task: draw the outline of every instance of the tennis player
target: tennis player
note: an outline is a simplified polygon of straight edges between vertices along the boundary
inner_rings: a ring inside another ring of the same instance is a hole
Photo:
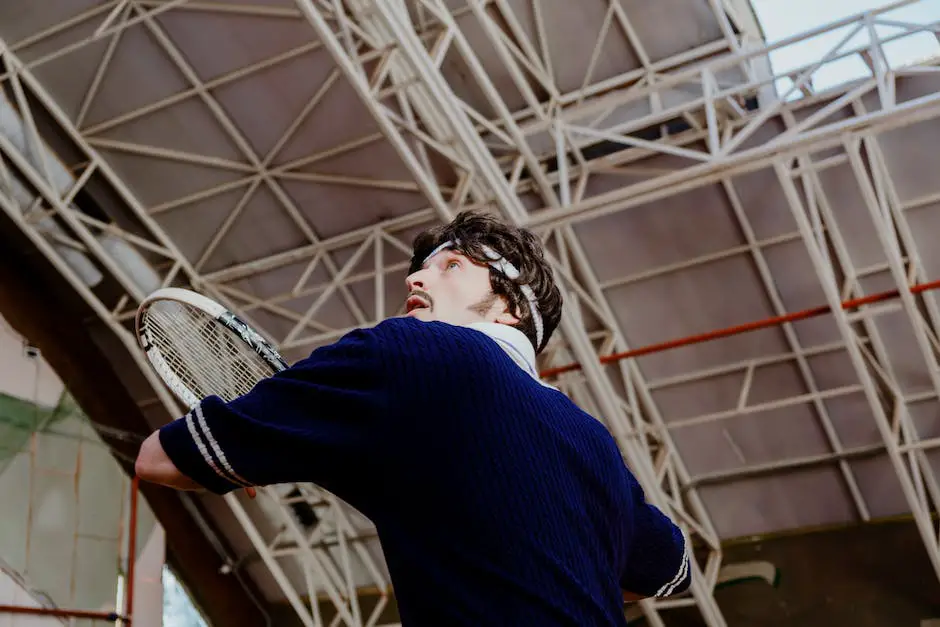
[[[220,495],[246,486],[309,481],[328,489],[370,518],[377,528],[405,627],[522,626],[624,627],[623,601],[682,593],[690,584],[688,545],[685,536],[663,513],[648,503],[608,430],[561,393],[539,381],[535,360],[559,323],[563,301],[537,237],[485,215],[469,212],[416,238],[407,286],[407,314],[349,334],[258,385],[251,392],[229,403],[209,396],[184,417],[157,430],[143,445],[135,468],[141,478],[179,489],[205,489]]]

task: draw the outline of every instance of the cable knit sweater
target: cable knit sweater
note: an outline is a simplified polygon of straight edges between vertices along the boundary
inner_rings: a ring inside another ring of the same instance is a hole
[[[377,528],[405,627],[520,626],[624,626],[622,589],[647,596],[678,594],[689,586],[688,551],[684,535],[667,517],[648,503],[607,429],[558,391],[540,383],[534,375],[534,356],[520,332],[521,342],[508,341],[477,329],[396,317],[369,329],[355,331],[258,385],[247,395],[228,403],[210,396],[183,418],[161,428],[160,442],[180,471],[220,495],[246,484],[313,482],[332,492],[370,518]]]

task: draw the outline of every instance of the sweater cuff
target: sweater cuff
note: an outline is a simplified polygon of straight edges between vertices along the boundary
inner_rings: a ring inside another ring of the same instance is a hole
[[[658,598],[667,597],[685,591],[691,582],[690,556],[689,553],[689,541],[685,534],[680,532],[679,534],[682,539],[682,550],[681,561],[675,574],[671,580],[665,584],[653,595]]]
[[[185,416],[166,425],[159,430],[159,439],[164,451],[180,472],[209,491],[219,495],[223,495],[246,484],[240,483],[237,478],[228,474],[218,458],[223,458],[203,416],[203,409],[201,404],[195,407]]]

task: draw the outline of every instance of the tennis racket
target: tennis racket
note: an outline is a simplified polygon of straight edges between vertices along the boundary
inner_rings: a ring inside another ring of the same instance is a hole
[[[190,409],[207,396],[215,395],[228,402],[247,393],[260,381],[286,369],[288,365],[276,350],[254,329],[216,301],[192,291],[179,288],[162,288],[147,296],[137,309],[135,328],[138,341],[151,366],[172,392]],[[254,489],[248,488],[249,496],[254,496]]]

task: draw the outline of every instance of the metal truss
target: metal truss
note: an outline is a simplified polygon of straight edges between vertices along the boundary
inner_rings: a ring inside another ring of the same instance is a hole
[[[165,235],[109,166],[86,141],[17,57],[0,41],[0,56],[5,80],[0,86],[13,96],[0,98],[0,208],[54,265],[123,344],[151,385],[154,397],[138,399],[141,407],[149,407],[156,399],[171,417],[183,415],[183,409],[153,374],[139,351],[130,326],[136,307],[145,294],[160,286],[187,285],[204,289],[238,311],[243,307],[203,278]],[[319,602],[325,597],[336,610],[332,624],[375,625],[389,600],[390,585],[369,548],[374,533],[344,503],[310,483],[264,488],[259,506],[265,515],[248,508],[234,493],[224,499],[303,624],[310,627],[323,625]],[[131,212],[126,224],[94,217],[76,198],[93,185],[98,193],[104,188],[121,198]],[[68,149],[78,167],[67,167],[49,148],[35,120],[51,118],[69,141]],[[384,240],[395,241],[395,229],[427,218],[421,213],[408,219],[393,222],[359,235],[370,246]],[[314,243],[313,255],[327,255],[330,247],[356,241],[357,234],[347,234],[334,240]],[[378,591],[379,601],[366,616],[358,603],[360,588]],[[299,505],[315,513],[316,525],[305,528],[296,514]],[[227,273],[237,276],[239,268],[230,268]]]
[[[882,132],[935,117],[940,103],[940,94],[933,93],[897,103],[894,83],[901,77],[936,72],[932,67],[889,68],[884,58],[884,45],[915,33],[937,31],[937,26],[904,23],[879,17],[890,9],[918,3],[910,0],[842,20],[771,45],[741,52],[659,76],[654,86],[625,85],[624,89],[525,127],[526,138],[543,131],[565,138],[558,146],[574,154],[574,168],[560,160],[558,176],[551,179],[564,189],[566,180],[578,182],[569,202],[562,207],[546,206],[546,210],[534,212],[527,223],[533,227],[587,220],[634,207],[738,175],[768,167],[775,159],[840,145],[844,135]],[[767,132],[776,118],[786,113],[788,100],[798,92],[812,98],[812,77],[827,64],[857,55],[870,66],[872,77],[849,85],[812,115],[764,142],[759,131]],[[729,70],[767,56],[771,52],[846,26],[849,32],[818,61],[788,73],[786,77],[795,76],[791,87],[778,96],[767,90],[782,77],[750,71],[751,79],[724,84],[718,77]],[[588,198],[583,191],[591,174],[609,172],[629,173],[631,165],[655,155],[673,156],[671,171]],[[674,89],[693,94],[686,102],[598,130],[597,117],[603,119],[618,108],[629,106],[657,91]],[[569,136],[601,139],[632,148],[592,163],[578,154],[586,139],[567,141]],[[653,142],[633,136],[636,132],[681,119],[686,121],[691,130]],[[874,93],[878,95],[878,111],[858,113],[847,119],[832,119],[836,113]],[[749,98],[761,101],[756,115],[745,110]],[[875,29],[884,25],[900,31],[885,36]],[[863,45],[849,45],[863,35],[869,40]]]
[[[795,181],[792,166],[784,159],[775,161],[774,168],[833,313],[846,349],[882,439],[935,571],[940,578],[940,531],[934,527],[931,516],[940,501],[940,485],[923,449],[938,444],[921,440],[911,416],[911,404],[940,397],[940,368],[937,361],[938,339],[936,321],[937,308],[934,299],[925,298],[920,302],[909,290],[910,284],[925,280],[916,255],[911,233],[895,197],[889,200],[890,181],[875,138],[850,137],[843,140],[845,150],[887,257],[890,274],[900,292],[900,308],[908,319],[931,382],[931,392],[914,398],[902,388],[890,362],[886,344],[875,319],[897,310],[896,306],[866,308],[852,316],[839,307],[842,292],[861,293],[857,269],[853,267],[835,218],[829,209],[817,180],[811,180],[807,195],[816,199],[805,202]],[[836,254],[830,255],[824,229],[833,245]],[[872,164],[871,172],[863,162],[863,152]]]
[[[318,35],[425,192],[442,220],[447,221],[458,206],[494,204],[511,222],[524,224],[527,213],[514,189],[476,129],[464,103],[457,98],[437,64],[452,47],[471,69],[481,65],[444,3],[420,2],[420,6],[445,26],[441,34],[427,47],[410,19],[405,3],[352,2],[349,14],[337,8],[328,19],[313,2],[299,2]],[[643,610],[651,624],[663,625],[660,609],[695,604],[708,625],[726,624],[711,593],[720,563],[720,544],[694,488],[683,493],[678,486],[688,483],[688,476],[650,399],[638,370],[625,366],[617,378],[631,402],[618,394],[613,383],[597,362],[598,352],[584,328],[578,305],[588,306],[601,322],[615,347],[623,343],[613,316],[573,232],[568,228],[556,231],[557,254],[567,261],[553,263],[569,289],[569,302],[560,325],[568,352],[582,363],[587,381],[581,392],[590,395],[584,402],[597,408],[617,438],[628,462],[652,502],[674,517],[690,535],[701,541],[709,553],[705,576],[696,558],[692,560],[693,579],[691,599],[643,600]],[[458,174],[458,198],[446,200],[436,187],[427,150],[447,159]],[[506,133],[516,136],[518,127],[508,120],[509,113],[492,84],[482,74],[477,77],[493,108],[506,114]],[[376,77],[365,64],[359,51],[382,51]],[[540,172],[538,161],[522,140],[516,145],[532,172]],[[400,113],[384,102],[383,93],[393,94]],[[644,430],[638,426],[652,423],[656,427]],[[485,24],[492,18],[479,14]]]
[[[560,336],[544,353],[547,366],[579,361],[583,370],[556,375],[551,380],[609,426],[651,501],[679,522],[697,546],[691,595],[641,604],[650,625],[664,625],[668,608],[695,605],[708,626],[726,624],[712,594],[723,561],[719,539],[697,488],[706,484],[835,462],[862,520],[871,514],[849,460],[886,450],[939,577],[940,547],[930,518],[940,494],[925,452],[940,442],[919,439],[910,408],[938,399],[938,311],[934,299],[910,294],[909,285],[927,280],[904,211],[939,200],[940,194],[902,203],[887,170],[878,134],[940,116],[940,92],[899,101],[898,82],[936,67],[890,68],[884,57],[886,42],[936,28],[888,20],[885,13],[914,0],[855,16],[766,47],[727,1],[710,2],[724,37],[668,58],[652,60],[620,2],[609,2],[588,71],[578,89],[564,89],[554,77],[539,2],[532,2],[536,36],[530,39],[506,0],[451,2],[440,0],[297,0],[293,7],[173,0],[116,0],[103,3],[10,46],[0,41],[1,83],[8,96],[0,105],[0,207],[56,266],[129,350],[171,417],[181,410],[141,359],[127,325],[143,295],[158,285],[190,285],[224,302],[260,328],[288,354],[298,354],[395,313],[385,280],[400,277],[410,251],[407,234],[468,207],[495,207],[509,220],[540,233],[568,297]],[[791,323],[781,324],[789,352],[657,381],[648,381],[633,358],[602,367],[597,357],[630,350],[606,296],[614,288],[739,254],[752,257],[776,314],[786,313],[763,249],[788,240],[805,243],[840,329],[840,343],[803,348]],[[256,508],[231,495],[225,500],[303,625],[322,625],[318,598],[335,607],[334,625],[374,625],[389,596],[389,584],[368,545],[373,532],[332,496],[308,484],[265,489]],[[722,186],[747,245],[638,275],[599,282],[574,225],[711,184]],[[811,404],[832,453],[692,477],[672,441],[677,429],[798,404]],[[317,36],[297,48],[203,81],[157,20],[166,11],[217,13],[309,22]],[[215,95],[216,90],[316,51],[326,51],[337,64],[266,155],[254,149]],[[188,83],[187,89],[104,120],[89,121],[89,114],[122,38],[130,28],[145,30]],[[284,188],[289,181],[314,181],[360,189],[415,193],[415,212],[321,239]],[[115,139],[107,133],[188,100],[200,101],[240,153],[236,160]],[[259,189],[271,194],[305,240],[302,246],[217,269],[208,264]],[[378,132],[287,162],[279,162],[280,153],[335,85],[350,84],[377,124]],[[141,202],[102,154],[141,156],[233,173],[231,181],[149,205]],[[850,166],[877,230],[888,262],[878,267],[855,267],[819,175],[827,168]],[[666,421],[652,396],[657,390],[733,372],[745,373],[739,406],[719,413]],[[734,177],[772,167],[800,228],[769,240],[759,240],[738,196]],[[109,43],[78,111],[65,113],[35,75],[36,70],[96,41]],[[213,237],[196,255],[183,255],[158,218],[235,190],[241,195]],[[932,389],[911,395],[900,387],[878,319],[891,311],[904,313],[917,342]],[[849,449],[842,444],[826,407],[828,398],[864,393],[883,440],[879,446]],[[345,176],[310,172],[310,167],[380,141],[392,146],[408,176]],[[848,34],[819,61],[781,76],[769,71],[769,52],[844,27]],[[747,402],[755,370],[772,364],[796,363],[806,395],[759,404]],[[595,80],[592,72],[606,37],[615,30],[629,42],[642,67],[613,77]],[[813,78],[826,64],[855,55],[871,67],[871,76],[828,94],[813,93]],[[858,383],[821,391],[808,362],[813,356],[848,349]],[[840,301],[865,295],[862,279],[887,270],[900,291],[900,304],[843,311]],[[117,198],[122,208],[103,218],[77,203],[85,190]],[[260,294],[250,282],[291,267],[297,268],[287,291]],[[32,53],[32,47],[90,22],[94,30],[50,52]],[[48,150],[39,129],[52,124],[64,139],[63,162]],[[381,592],[379,608],[364,615],[357,592],[368,586]],[[337,304],[348,313],[349,327],[328,322],[324,310]],[[475,89],[473,101],[451,75],[456,61]],[[315,510],[318,525],[305,529],[296,516],[297,505]],[[516,105],[493,84],[495,74],[509,77]],[[611,192],[594,182],[618,174],[625,181]],[[782,77],[793,86],[778,96],[773,87]],[[498,63],[480,55],[481,41],[495,53]],[[454,176],[440,184],[442,162]],[[813,111],[797,118],[797,107]]]
[[[624,342],[605,297],[570,226],[572,222],[593,218],[713,182],[722,183],[775,309],[782,315],[783,305],[734,188],[733,176],[799,158],[804,176],[815,176],[806,156],[830,147],[940,115],[940,95],[932,94],[901,103],[896,99],[898,77],[923,70],[895,71],[884,62],[883,44],[900,36],[880,38],[876,25],[900,26],[908,35],[926,27],[884,21],[871,12],[827,27],[851,26],[848,34],[821,60],[800,72],[789,91],[767,103],[766,88],[777,79],[770,73],[760,76],[747,64],[770,50],[740,51],[718,60],[656,78],[656,85],[635,87],[565,109],[531,102],[524,114],[510,112],[448,7],[429,0],[414,3],[440,26],[432,37],[416,28],[407,5],[363,2],[329,12],[307,0],[298,0],[311,24],[425,191],[443,221],[460,207],[491,204],[515,223],[540,228],[566,262],[552,259],[578,305],[591,309],[604,328],[601,335],[622,351]],[[654,501],[710,549],[705,574],[697,567],[692,599],[708,624],[724,624],[711,593],[722,557],[710,522],[634,361],[622,367],[617,383],[626,390],[622,397],[597,361],[598,353],[575,307],[570,307],[561,325],[567,350],[580,361],[587,388],[579,391],[586,406],[597,408],[617,436],[627,460]],[[878,400],[877,388],[867,371],[859,370],[861,388],[867,395],[933,562],[938,563],[937,534],[929,530],[930,495],[936,491],[933,473],[922,455],[912,478],[907,472]],[[795,90],[808,92],[814,73],[826,63],[856,53],[869,60],[873,78],[850,87],[802,121],[794,122],[785,102]],[[656,154],[675,156],[685,168],[588,198],[588,177]],[[783,330],[830,447],[839,455],[843,448],[792,326]],[[632,101],[673,88],[695,94],[680,105],[598,129],[598,122]],[[440,66],[448,54],[459,55],[486,97],[489,117],[458,97]],[[538,64],[538,57],[514,58],[492,17],[471,1],[468,5],[512,76],[522,76],[524,63]],[[891,265],[931,372],[935,358],[906,281],[896,245],[884,243],[894,257]],[[427,154],[431,149],[457,171],[461,193],[448,198],[434,191]],[[691,131],[653,142],[635,137],[634,132],[683,118]],[[871,516],[850,466],[843,458],[838,465],[862,519]],[[599,165],[590,163],[581,150],[599,140],[626,147]],[[791,124],[782,134],[748,148],[749,141],[781,116]],[[541,132],[552,137],[553,174],[533,149]],[[533,192],[546,204],[542,210],[527,211],[521,197]],[[674,602],[649,603],[643,608],[653,624],[662,624],[657,610]],[[858,104],[870,93],[878,94],[878,112],[859,111]],[[744,67],[743,77],[727,86],[718,79],[726,70]],[[845,44],[865,30],[870,37],[866,46],[844,51]],[[838,318],[847,319],[834,288],[826,291]],[[760,96],[764,100],[755,115],[745,112],[745,100]],[[854,102],[853,117],[832,121],[832,116]],[[831,275],[812,257],[824,284]],[[365,62],[368,53],[383,55],[373,67]],[[815,241],[803,228],[805,219],[799,235],[809,244]],[[881,232],[891,233],[884,219],[876,223]],[[748,410],[746,382],[740,410]],[[793,187],[785,187],[789,203],[794,203]],[[914,427],[909,421],[902,430],[907,438]],[[860,156],[852,166],[864,174]],[[520,185],[523,168],[530,178]],[[852,332],[848,323],[839,326],[845,332]],[[500,161],[494,154],[513,155]],[[757,365],[747,365],[751,377]],[[522,79],[515,84],[525,93]]]

